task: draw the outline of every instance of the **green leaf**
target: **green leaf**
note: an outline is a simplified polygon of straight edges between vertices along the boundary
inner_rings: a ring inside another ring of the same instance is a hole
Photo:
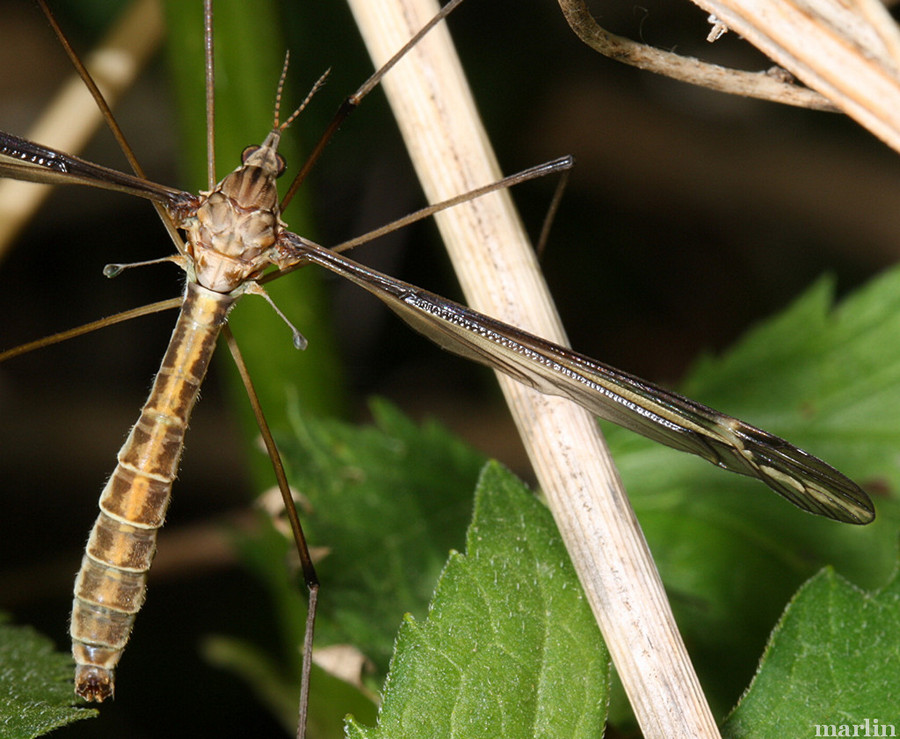
[[[361,651],[373,666],[364,677],[371,686],[367,702],[386,674],[396,634],[404,611],[423,615],[449,551],[462,546],[471,509],[471,496],[484,458],[434,423],[415,425],[386,402],[376,400],[371,403],[375,426],[364,427],[302,415],[294,403],[290,413],[294,433],[279,440],[292,488],[301,496],[299,507],[309,541],[316,551],[326,553],[316,564],[322,586],[316,633],[316,648],[349,643]],[[299,652],[306,615],[306,592],[299,575],[286,568],[293,545],[269,523],[252,536],[235,535],[242,560],[268,588],[281,630],[282,653],[274,658],[245,645],[224,650],[218,641],[217,661],[249,680],[287,725],[293,709],[283,696],[297,695],[299,684]],[[336,701],[323,708],[320,687],[313,683],[311,709],[320,725],[328,723],[324,713],[340,717],[351,711],[360,716],[359,696],[326,689]]]
[[[377,728],[368,730],[352,720],[347,728],[350,738],[451,736],[456,737],[599,737],[603,735],[609,673],[607,653],[550,514],[516,479],[495,463],[487,466],[478,485],[474,518],[468,532],[466,555],[453,554],[441,576],[425,622],[407,615],[399,635]]]
[[[773,632],[752,685],[726,723],[722,735],[730,737],[841,736],[885,736],[878,724],[897,725],[900,702],[900,577],[897,572],[887,586],[875,592],[862,591],[830,569],[826,568],[806,583],[793,599]]]
[[[54,729],[99,714],[96,710],[73,706],[75,699],[72,687],[73,664],[70,655],[56,652],[52,642],[29,627],[21,627],[3,623],[0,627],[0,735],[5,739],[24,739],[43,735]],[[6,618],[0,614],[0,622]]]
[[[322,587],[316,645],[353,644],[375,664],[375,681],[383,679],[403,611],[422,620],[449,551],[462,546],[471,507],[471,492],[484,460],[435,424],[416,426],[383,401],[372,402],[375,427],[360,427],[293,414],[295,438],[281,440],[293,488],[304,497],[300,505],[311,542],[329,551],[317,565]],[[476,519],[468,533],[468,557],[454,559],[442,578],[441,593],[449,593],[457,587],[457,570],[467,584],[442,611],[464,617],[459,623],[441,625],[462,638],[496,631],[496,641],[484,645],[468,676],[471,701],[489,689],[480,678],[493,678],[490,690],[499,711],[513,711],[510,721],[548,736],[599,736],[603,727],[608,661],[600,637],[547,511],[506,474],[490,466],[479,486]],[[297,647],[306,610],[295,583],[284,574],[289,545],[283,536],[270,529],[251,539],[241,539],[242,556],[266,583],[281,614],[290,663],[285,666],[245,645],[216,643],[217,661],[232,664],[289,724],[297,682]],[[323,680],[318,675],[310,705],[321,726],[327,711],[339,716],[349,712],[371,722],[359,713],[358,699],[349,694],[327,696],[318,691]],[[456,711],[471,710],[473,722],[484,706],[469,702]],[[426,720],[441,721],[440,710],[433,707]],[[462,642],[456,645],[471,660],[471,645]],[[445,662],[438,660],[433,669],[444,670]]]
[[[284,442],[284,452],[289,465],[291,485],[304,497],[310,538],[317,547],[327,547],[328,555],[316,566],[321,580],[327,583],[327,594],[320,599],[321,619],[318,631],[319,644],[359,644],[383,675],[389,661],[400,616],[405,611],[423,614],[449,550],[461,547],[470,511],[471,493],[484,459],[436,423],[417,426],[384,401],[371,402],[375,427],[357,427],[333,421],[314,421],[295,412],[292,416],[294,437]]]
[[[750,333],[723,357],[703,359],[682,389],[691,397],[783,437],[822,458],[867,487],[875,499],[878,519],[866,528],[839,524],[800,512],[755,480],[723,472],[694,458],[667,449],[617,428],[604,426],[615,459],[671,597],[675,614],[715,714],[725,713],[748,682],[771,627],[798,586],[827,563],[854,580],[871,586],[884,581],[893,568],[900,513],[895,494],[900,480],[900,424],[900,341],[900,271],[894,269],[832,308],[832,285],[822,279],[785,311]]]

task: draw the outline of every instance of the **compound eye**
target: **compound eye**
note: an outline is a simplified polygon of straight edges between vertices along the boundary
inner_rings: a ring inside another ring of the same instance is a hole
[[[261,148],[257,145],[252,145],[246,147],[241,154],[241,160],[242,164],[246,164],[249,158],[256,152]]]
[[[286,161],[280,154],[276,154],[276,170],[275,177],[277,178],[281,176],[285,172],[286,168]]]

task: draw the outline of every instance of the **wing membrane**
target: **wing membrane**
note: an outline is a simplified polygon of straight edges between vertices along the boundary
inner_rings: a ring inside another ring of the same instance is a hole
[[[283,237],[299,260],[313,262],[356,283],[383,301],[413,328],[451,352],[486,365],[544,393],[566,397],[599,416],[667,446],[699,456],[725,469],[757,478],[802,509],[840,521],[864,525],[874,519],[874,508],[868,496],[852,481],[822,461],[782,439],[680,395],[491,318],[425,290],[370,269],[336,253],[287,232]]]
[[[0,161],[0,177],[47,184],[80,184],[122,192],[158,202],[167,207],[194,199],[190,194],[102,166],[7,133],[0,131],[0,154],[21,162]]]

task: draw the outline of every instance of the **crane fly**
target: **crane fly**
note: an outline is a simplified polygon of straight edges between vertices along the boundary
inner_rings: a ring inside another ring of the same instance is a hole
[[[185,429],[219,334],[224,329],[229,311],[245,293],[264,295],[264,282],[313,263],[349,280],[377,297],[415,329],[447,350],[497,370],[541,392],[568,398],[599,416],[670,447],[697,455],[724,469],[757,478],[802,510],[844,522],[864,525],[874,519],[874,506],[861,488],[831,466],[782,439],[694,401],[354,261],[341,253],[362,242],[362,238],[329,249],[289,230],[281,220],[282,207],[275,184],[287,166],[277,151],[282,133],[305,106],[319,85],[285,121],[279,120],[280,83],[273,126],[260,145],[244,149],[239,167],[198,195],[122,173],[7,133],[0,133],[0,176],[34,182],[87,185],[122,192],[157,203],[184,241],[169,259],[185,270],[186,284],[179,318],[147,402],[118,455],[118,463],[100,498],[101,511],[90,537],[76,585],[71,629],[76,666],[75,692],[98,703],[114,695],[115,669],[144,598],[145,578],[155,552],[157,529],[162,525],[181,454]],[[572,158],[562,158],[428,208],[378,231],[390,230],[486,192],[571,167]],[[394,59],[374,75],[342,108],[322,142],[393,65]],[[306,574],[314,602],[317,583],[308,560]],[[300,172],[304,174],[322,151],[319,145]],[[295,329],[295,344],[301,347],[304,340]]]

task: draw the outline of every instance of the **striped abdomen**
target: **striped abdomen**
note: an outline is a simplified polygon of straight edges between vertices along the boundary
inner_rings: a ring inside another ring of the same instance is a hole
[[[234,299],[188,282],[185,299],[162,364],[140,416],[119,453],[117,466],[99,498],[101,511],[92,529],[75,586],[70,632],[76,664],[75,692],[88,700],[100,702],[114,693],[114,669],[129,637],[133,621],[144,600],[146,575],[155,552],[157,531],[162,526],[182,450],[187,423],[214,349],[215,342]]]

